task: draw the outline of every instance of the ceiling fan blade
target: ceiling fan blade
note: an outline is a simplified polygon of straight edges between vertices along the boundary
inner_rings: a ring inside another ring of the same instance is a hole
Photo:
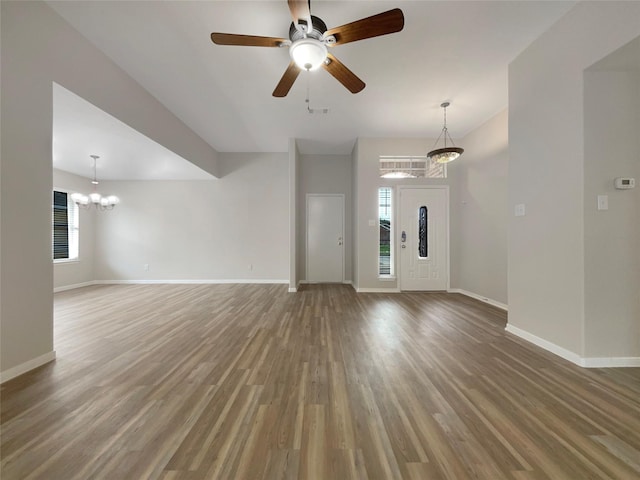
[[[293,60],[289,65],[272,94],[275,97],[285,97],[288,93],[299,74],[300,70]]]
[[[294,25],[300,20],[309,21],[311,16],[310,11],[310,0],[288,0],[288,4],[292,17]]]
[[[338,45],[401,31],[404,26],[404,16],[402,10],[398,8],[337,27],[327,30],[325,36],[333,35],[336,40],[335,45]]]
[[[334,56],[330,52],[327,56],[329,63],[323,63],[322,66],[326,70],[348,89],[352,93],[357,93],[365,88],[366,84]]]
[[[218,45],[258,46],[261,47],[279,47],[284,43],[289,41],[282,38],[255,36],[235,34],[221,33],[214,32],[211,35],[212,42]]]

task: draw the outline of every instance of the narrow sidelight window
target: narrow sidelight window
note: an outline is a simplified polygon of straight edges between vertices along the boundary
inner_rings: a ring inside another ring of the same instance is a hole
[[[379,254],[378,256],[379,276],[388,276],[393,275],[393,271],[392,232],[392,189],[389,187],[381,187],[378,192],[379,208]]]
[[[428,258],[428,210],[426,206],[421,206],[419,209],[418,224],[419,240],[418,244],[419,256],[421,258]]]

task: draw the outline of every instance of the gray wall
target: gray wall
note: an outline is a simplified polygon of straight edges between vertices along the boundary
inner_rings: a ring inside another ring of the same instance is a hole
[[[95,208],[87,209],[80,208],[79,213],[79,257],[76,261],[57,263],[53,263],[54,290],[62,287],[86,283],[94,280],[94,242],[95,220],[96,215],[107,215],[111,212],[96,212]],[[53,189],[65,191],[71,193],[78,192],[89,193],[93,187],[88,179],[64,171],[53,169]]]
[[[112,211],[97,220],[95,274],[97,280],[270,280],[289,283],[289,183],[287,154],[236,154],[220,153],[219,158],[221,179],[206,181],[150,181],[102,182],[103,189],[119,196],[122,202]],[[146,263],[150,270],[143,269]]]
[[[298,240],[300,247],[298,254],[298,262],[300,266],[301,279],[306,281],[306,195],[311,194],[343,194],[345,198],[345,224],[344,241],[345,281],[352,281],[352,207],[351,156],[335,155],[306,155],[301,155],[298,206],[300,213],[300,221],[298,229]]]
[[[507,184],[508,162],[508,113],[504,110],[463,138],[459,142],[465,149],[464,155],[450,165],[449,171],[455,174],[455,186],[452,190],[451,208],[452,288],[458,288],[501,303],[507,304]]]
[[[2,1],[1,6],[1,138],[1,169],[0,202],[2,209],[0,224],[1,239],[0,308],[0,371],[4,372],[40,358],[51,358],[53,350],[53,268],[51,259],[52,123],[52,83],[56,82],[166,147],[210,172],[216,174],[216,152],[108,58],[65,22],[44,3]]]
[[[509,200],[508,261],[509,324],[580,356],[584,355],[585,283],[584,198],[585,173],[584,143],[584,96],[583,73],[586,68],[640,34],[640,2],[583,2],[578,4],[512,62],[509,68]],[[521,203],[526,204],[526,217],[513,217],[514,205]]]
[[[637,250],[640,245],[640,187],[630,190],[615,190],[614,177],[633,177],[640,182],[640,72],[640,48],[636,48],[635,72],[613,71],[585,71],[585,166],[584,205],[585,227],[585,357],[640,357],[640,255]],[[601,212],[596,208],[598,195],[608,195],[609,209]]]

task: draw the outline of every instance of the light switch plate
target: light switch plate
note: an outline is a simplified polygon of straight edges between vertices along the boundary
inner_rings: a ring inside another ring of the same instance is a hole
[[[525,216],[525,204],[516,204],[514,210],[515,217],[516,216]]]
[[[598,210],[608,210],[608,196],[606,195],[598,195],[597,200],[597,206]]]

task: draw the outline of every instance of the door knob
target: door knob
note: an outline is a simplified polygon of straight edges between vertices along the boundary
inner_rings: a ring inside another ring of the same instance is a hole
[[[406,248],[406,244],[402,244],[401,248],[405,249]]]

